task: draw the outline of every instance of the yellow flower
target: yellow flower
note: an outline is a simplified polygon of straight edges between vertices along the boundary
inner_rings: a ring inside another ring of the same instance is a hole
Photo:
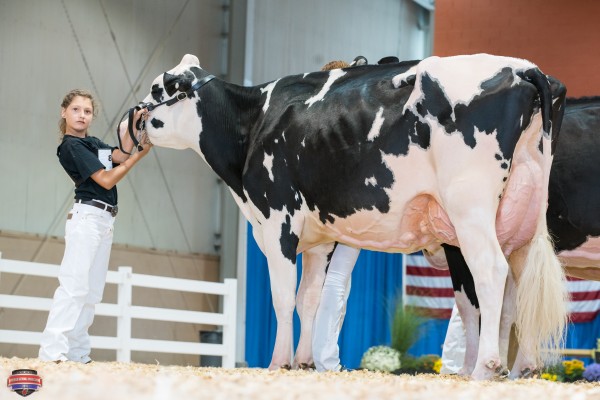
[[[433,370],[437,373],[439,374],[442,366],[442,359],[440,358],[438,358],[435,362],[433,366]]]
[[[581,360],[575,359],[571,360],[569,360],[563,361],[564,371],[565,369],[565,375],[569,376],[570,375],[574,373],[580,372],[584,370],[584,364]]]
[[[542,379],[552,381],[557,381],[557,375],[553,374],[545,373],[544,372],[541,376]]]

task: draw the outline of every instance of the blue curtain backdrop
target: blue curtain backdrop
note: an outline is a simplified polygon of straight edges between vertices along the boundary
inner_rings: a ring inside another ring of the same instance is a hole
[[[347,312],[339,339],[341,363],[348,368],[358,368],[363,353],[372,346],[390,343],[391,314],[402,288],[402,255],[367,251],[362,250],[352,275],[352,290],[348,301]],[[268,368],[272,354],[276,330],[276,320],[272,303],[267,261],[254,240],[251,228],[248,224],[247,264],[246,335],[245,354],[249,367]],[[421,338],[408,352],[413,355],[434,354],[440,355],[449,320],[433,319],[425,324]],[[596,348],[596,340],[600,335],[600,315],[594,321],[586,323],[570,324],[567,337],[567,348]],[[295,314],[294,325],[294,340],[296,346],[299,336],[299,319]],[[298,259],[298,283],[301,275],[301,258]],[[587,363],[592,360],[582,360]]]

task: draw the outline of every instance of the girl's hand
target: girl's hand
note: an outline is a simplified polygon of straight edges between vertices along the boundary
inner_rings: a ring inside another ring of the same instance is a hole
[[[143,108],[141,109],[136,111],[133,116],[133,125],[134,133],[139,142],[140,139],[139,130],[142,125],[142,123],[141,119],[143,118],[144,123],[147,118],[147,109]]]
[[[139,152],[141,156],[142,156],[146,155],[153,146],[153,145],[148,137],[146,133],[143,133],[141,138],[140,141],[141,146],[142,144],[143,149]]]

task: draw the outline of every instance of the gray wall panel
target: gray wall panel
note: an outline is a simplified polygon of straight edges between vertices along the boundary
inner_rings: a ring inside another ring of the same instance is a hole
[[[75,87],[90,88],[101,102],[100,113],[92,125],[91,133],[116,145],[115,127],[121,114],[144,97],[155,76],[177,64],[185,53],[196,54],[207,71],[218,74],[223,72],[222,4],[229,4],[224,0],[0,0],[0,72],[0,117],[3,122],[0,132],[0,185],[2,192],[0,212],[0,230],[34,233],[59,237],[63,235],[65,214],[71,204],[72,186],[54,155],[58,139],[59,102],[66,91]],[[405,60],[425,55],[427,35],[417,27],[416,18],[419,8],[412,0],[232,0],[229,72],[233,82],[261,83],[284,76],[318,69],[332,59],[350,60],[360,53],[373,62],[384,56],[394,54]],[[231,210],[231,201],[219,208],[214,204],[219,190],[215,176],[195,153],[156,148],[119,184],[120,214],[116,225],[115,242],[124,244],[181,251],[215,254],[214,237],[217,210]],[[231,252],[230,265],[236,250],[231,238],[237,237],[237,218],[223,218],[224,251]],[[243,15],[248,7],[250,18],[246,35],[240,34],[248,21]]]
[[[220,65],[221,1],[147,0],[63,0],[1,0],[0,5],[0,45],[2,49],[0,87],[0,116],[4,122],[0,134],[0,185],[3,193],[0,210],[0,230],[63,236],[64,217],[71,203],[72,185],[57,161],[55,151],[58,141],[58,120],[62,96],[71,88],[80,87],[92,90],[101,104],[100,113],[89,130],[93,134],[116,146],[115,126],[125,109],[135,104],[148,93],[152,80],[160,73],[176,65],[186,52],[197,54],[208,69],[218,69]],[[214,176],[207,166],[191,151],[155,149],[119,184],[120,212],[115,231],[115,242],[139,246],[190,252],[213,253],[213,224],[205,222],[213,219],[214,193],[217,189]]]

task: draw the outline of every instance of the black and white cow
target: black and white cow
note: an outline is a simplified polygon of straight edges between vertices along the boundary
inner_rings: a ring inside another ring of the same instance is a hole
[[[600,96],[591,98],[568,99],[563,123],[562,136],[559,140],[550,175],[549,194],[549,203],[547,213],[547,221],[559,258],[566,267],[569,275],[587,279],[600,280],[600,187],[599,183],[600,171],[600,103]]]
[[[278,322],[275,346],[270,368],[290,366],[297,254],[302,252],[304,269],[297,299],[302,331],[294,363],[310,362],[311,327],[324,277],[324,269],[335,242],[382,251],[410,253],[442,242],[460,246],[471,269],[480,298],[482,326],[477,365],[472,376],[477,379],[489,379],[501,371],[498,341],[502,299],[509,266],[505,255],[516,254],[510,266],[523,271],[519,312],[528,315],[520,329],[535,338],[534,350],[540,348],[539,342],[556,345],[562,337],[566,316],[564,275],[549,240],[545,219],[548,177],[551,163],[551,92],[546,78],[534,64],[524,60],[481,54],[333,70],[286,77],[256,87],[242,87],[208,77],[195,56],[185,55],[179,65],[156,78],[145,102],[152,104],[146,130],[154,145],[196,151],[228,185],[241,210],[253,227],[253,233],[268,261],[274,307]]]
[[[585,279],[600,280],[600,187],[597,183],[600,175],[600,166],[597,161],[600,157],[600,96],[591,98],[567,99],[566,106],[550,174],[548,207],[546,217],[556,252],[568,275]],[[472,277],[459,249],[452,246],[444,245],[444,252],[428,255],[436,266],[443,268],[446,263],[449,265],[455,291],[463,293],[456,298],[466,328],[467,340],[465,359],[461,373],[468,373],[474,368],[477,354],[478,328],[478,301]],[[533,372],[539,367],[531,357],[527,348],[521,345],[511,375],[516,377]],[[508,349],[509,332],[515,316],[511,314],[511,296],[508,295],[507,312],[503,319],[501,333],[501,340],[504,344],[504,354]],[[465,298],[462,305],[459,304],[462,294]]]

